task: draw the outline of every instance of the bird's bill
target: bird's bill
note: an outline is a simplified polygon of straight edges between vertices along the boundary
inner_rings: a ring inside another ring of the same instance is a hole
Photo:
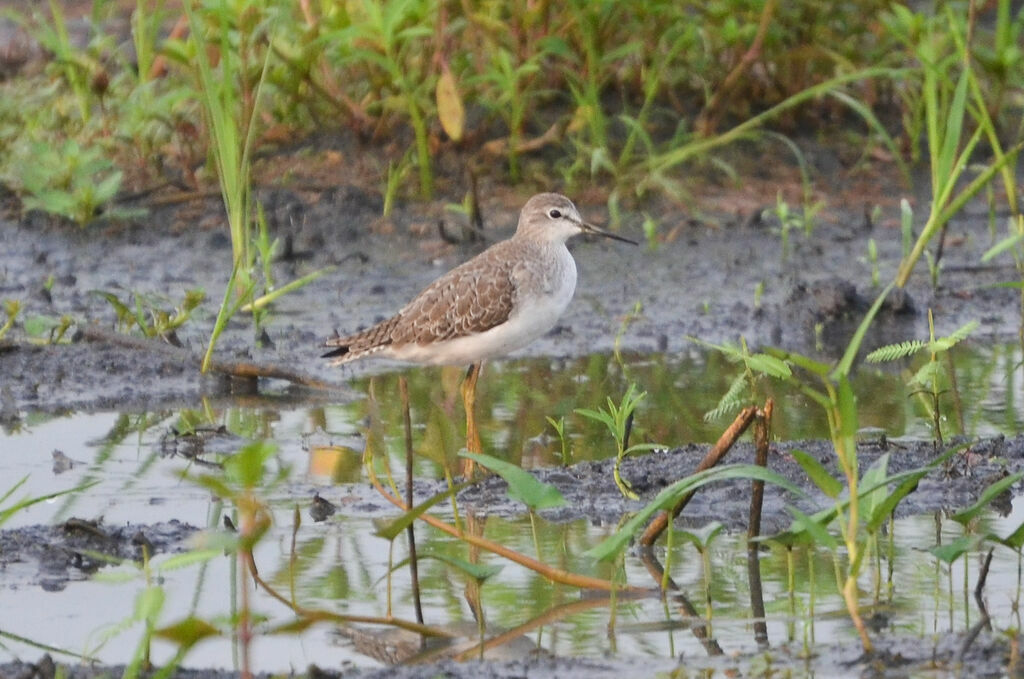
[[[604,230],[592,224],[585,222],[580,222],[579,224],[583,233],[596,234],[611,239],[635,245],[639,245],[639,243],[635,241]]]

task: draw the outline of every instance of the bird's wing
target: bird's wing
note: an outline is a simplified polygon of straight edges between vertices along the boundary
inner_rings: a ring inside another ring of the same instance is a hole
[[[514,265],[503,254],[502,242],[486,251],[487,257],[478,256],[448,272],[425,289],[396,315],[397,323],[391,328],[390,339],[393,344],[423,344],[453,339],[483,332],[505,322],[513,312],[515,299]]]

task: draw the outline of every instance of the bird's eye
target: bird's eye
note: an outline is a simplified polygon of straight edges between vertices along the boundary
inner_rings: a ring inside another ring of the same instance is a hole
[[[562,213],[557,209],[551,209],[548,214],[550,218],[554,219],[558,219],[562,217]]]

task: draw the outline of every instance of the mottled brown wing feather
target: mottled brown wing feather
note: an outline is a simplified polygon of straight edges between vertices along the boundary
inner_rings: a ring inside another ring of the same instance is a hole
[[[513,264],[505,254],[507,241],[495,245],[485,253],[488,257],[479,256],[453,269],[429,286],[396,315],[399,320],[390,335],[393,344],[427,344],[483,332],[506,321],[513,311],[515,286],[512,278]]]
[[[398,320],[397,316],[388,319],[357,333],[331,338],[325,341],[324,346],[336,348],[321,355],[321,358],[334,358],[333,363],[338,364],[353,360],[374,352],[381,350],[390,344],[390,332]]]
[[[325,346],[337,348],[324,354],[324,358],[335,358],[334,363],[341,363],[380,351],[391,345],[428,344],[483,332],[506,321],[512,312],[515,298],[514,259],[508,256],[507,240],[493,246],[483,254],[453,269],[432,283],[394,316],[360,332],[326,340]]]

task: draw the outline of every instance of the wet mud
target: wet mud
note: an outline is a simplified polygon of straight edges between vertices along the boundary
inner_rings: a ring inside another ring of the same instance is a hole
[[[642,213],[623,213],[619,232],[643,240],[639,227],[646,213],[659,223],[658,236],[640,248],[607,241],[573,241],[580,277],[575,298],[555,329],[516,355],[573,356],[613,350],[677,353],[695,351],[690,336],[714,343],[746,341],[753,348],[771,345],[828,359],[838,356],[877,293],[867,255],[869,238],[878,244],[878,280],[891,281],[902,253],[893,197],[867,197],[887,206],[886,219],[870,225],[855,206],[838,202],[818,219],[812,236],[791,232],[785,258],[777,228],[758,216],[769,205],[734,199],[731,212],[702,210],[698,219],[674,205],[653,203]],[[381,220],[381,199],[377,193],[352,186],[314,192],[264,191],[272,235],[283,244],[272,269],[279,285],[323,267],[335,267],[326,275],[279,300],[258,332],[242,314],[232,321],[218,343],[219,355],[281,365],[342,385],[350,376],[396,369],[385,361],[362,361],[329,372],[320,358],[322,341],[334,333],[357,330],[390,315],[437,276],[514,231],[518,210],[528,195],[503,193],[483,202],[486,243],[453,244],[440,233],[458,232],[462,218],[443,211],[444,197],[431,204],[402,204],[388,220]],[[214,197],[201,206],[152,206],[146,221],[78,229],[34,214],[21,221],[0,218],[0,298],[22,300],[24,316],[70,317],[109,331],[117,327],[116,313],[100,291],[134,304],[134,294],[146,295],[166,311],[176,307],[189,289],[203,289],[209,297],[173,338],[190,354],[198,357],[205,348],[230,267],[231,247]],[[54,346],[14,340],[0,344],[0,369],[5,417],[24,410],[35,411],[153,408],[232,390],[221,379],[200,377],[193,361],[91,339],[71,329],[72,343]],[[865,348],[927,336],[927,310],[933,310],[937,335],[948,333],[972,319],[982,323],[974,337],[983,341],[1011,340],[1019,330],[1019,299],[1014,289],[992,286],[1015,279],[1012,266],[978,264],[991,242],[987,215],[967,212],[949,226],[938,288],[932,288],[923,264],[907,288],[890,295],[865,344]],[[606,207],[579,200],[582,212],[592,221],[605,223]],[[283,385],[263,384],[261,391],[283,390]]]
[[[510,679],[557,677],[561,679],[616,679],[640,676],[691,676],[695,673],[729,676],[776,676],[861,677],[865,679],[934,676],[1005,677],[1014,657],[1014,648],[1022,641],[984,631],[976,635],[948,634],[923,644],[919,638],[878,637],[874,654],[866,657],[857,645],[818,645],[810,656],[803,646],[793,644],[779,645],[764,653],[746,656],[682,657],[676,660],[646,658],[641,665],[635,661],[606,658],[527,657],[513,660],[455,662],[447,660],[421,665],[391,666],[379,669],[350,669],[341,671],[313,666],[305,668],[305,676],[315,679]],[[13,662],[0,664],[0,675],[6,679],[95,679],[123,674],[124,666],[96,667],[58,663],[48,655],[35,662]],[[181,668],[170,675],[176,679],[232,679],[241,675],[236,672]],[[256,673],[257,679],[272,675]]]
[[[161,553],[183,552],[187,550],[186,540],[198,529],[173,519],[162,523],[143,525],[106,525],[100,520],[70,519],[60,524],[52,526],[31,526],[0,531],[0,576],[8,586],[38,586],[49,592],[62,591],[70,582],[87,579],[102,568],[126,561],[141,563],[146,559]]]
[[[732,201],[710,194],[711,207],[687,210],[662,202],[623,215],[619,232],[642,240],[640,226],[646,213],[658,223],[658,235],[639,249],[605,241],[573,243],[581,280],[574,300],[556,328],[519,355],[573,356],[613,350],[679,353],[695,351],[687,336],[717,343],[745,338],[752,348],[771,344],[826,359],[837,357],[878,291],[867,256],[869,238],[877,242],[879,280],[891,281],[901,256],[897,198],[886,192],[832,201],[809,238],[793,232],[784,257],[777,227],[759,215],[772,204],[765,194]],[[126,411],[193,405],[202,396],[228,400],[237,386],[219,377],[201,377],[194,363],[167,354],[88,338],[82,324],[115,330],[117,315],[97,290],[128,299],[141,292],[169,309],[190,289],[203,288],[209,299],[174,336],[181,348],[195,357],[205,348],[230,267],[231,249],[216,197],[197,205],[154,204],[145,220],[80,229],[33,214],[21,220],[9,200],[0,223],[0,299],[20,299],[26,316],[73,316],[79,325],[69,343],[47,344],[16,334],[0,344],[0,426],[14,428],[27,414],[116,409]],[[439,200],[430,205],[403,204],[385,221],[379,192],[354,186],[261,191],[273,234],[284,245],[272,268],[280,284],[330,265],[332,272],[278,301],[259,333],[241,317],[230,323],[217,348],[222,356],[283,365],[339,384],[336,393],[312,392],[277,381],[260,382],[259,394],[282,402],[351,398],[343,383],[353,376],[395,369],[385,362],[365,361],[328,373],[319,357],[325,337],[366,326],[393,312],[437,276],[486,247],[486,243],[450,243],[463,224]],[[1018,292],[993,285],[1015,279],[1013,267],[978,263],[992,241],[984,206],[974,206],[950,223],[938,287],[932,288],[921,266],[908,287],[889,297],[866,343],[866,348],[928,335],[927,310],[932,309],[940,336],[976,318],[981,341],[1002,341],[1016,337],[1020,321]],[[37,527],[0,531],[0,577],[21,567],[33,586],[56,590],[103,565],[82,550],[136,560],[143,549],[174,552],[193,529],[173,521],[147,526]],[[813,672],[819,676],[909,676],[924,667],[971,667],[973,676],[999,676],[1006,668],[1010,644],[1004,637],[983,635],[968,645],[962,635],[944,634],[931,647],[916,638],[878,636],[879,653],[867,660],[848,648],[814,647]],[[646,674],[685,668],[743,669],[754,657],[672,661],[546,658],[344,671],[310,670],[310,677],[575,677],[629,676],[641,665]],[[967,507],[995,480],[1024,468],[1024,439],[1017,437],[974,441],[924,478],[898,511],[918,513]],[[624,499],[612,481],[611,460],[532,472],[562,490],[568,505],[542,514],[554,522],[584,518],[613,524],[643,503]],[[808,490],[806,498],[794,498],[770,486],[765,493],[764,532],[788,527],[787,503],[812,512],[831,503],[811,486],[789,453],[796,447],[811,454],[837,474],[828,442],[773,442],[768,466]],[[626,459],[622,474],[645,500],[693,469],[708,447],[675,440],[673,450]],[[679,521],[699,526],[715,518],[738,530],[746,527],[749,482],[705,487],[692,501]],[[920,467],[934,460],[938,452],[930,441],[862,441],[859,452],[863,469],[888,452],[890,473]],[[526,194],[482,188],[487,243],[511,234]],[[467,511],[507,515],[524,512],[495,477],[464,491],[460,498]],[[366,486],[350,486],[322,497],[345,513],[384,514],[393,508]],[[46,658],[35,664],[0,664],[0,677],[52,677],[56,670]],[[799,649],[773,648],[772,661],[799,674],[809,668]],[[601,200],[577,200],[585,217],[601,224],[606,211]],[[121,667],[61,669],[68,678],[117,674]],[[751,462],[751,445],[740,442],[724,462]],[[416,494],[426,498],[441,488],[437,482],[419,481]],[[182,670],[178,677],[234,676],[229,672]],[[314,510],[313,489],[293,489]],[[879,204],[884,218],[875,223],[863,215]]]

